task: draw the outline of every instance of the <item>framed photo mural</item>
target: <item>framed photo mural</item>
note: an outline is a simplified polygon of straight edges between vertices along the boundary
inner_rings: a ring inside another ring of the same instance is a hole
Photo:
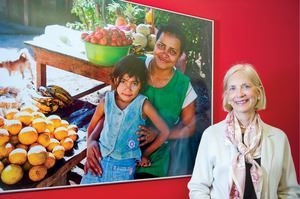
[[[192,135],[179,139],[169,140],[170,144],[172,173],[165,178],[175,178],[190,175],[192,172],[199,143],[201,139],[202,133],[213,121],[212,116],[213,108],[212,104],[213,98],[213,45],[214,24],[213,20],[201,18],[148,6],[133,3],[126,1],[109,1],[78,0],[73,2],[72,8],[69,12],[76,16],[76,21],[69,21],[64,28],[78,31],[77,38],[81,42],[82,33],[97,31],[97,27],[109,27],[116,26],[123,31],[133,39],[133,45],[128,53],[143,56],[153,55],[153,51],[156,40],[156,35],[160,28],[167,24],[170,24],[177,27],[184,33],[186,41],[186,49],[174,67],[175,68],[189,77],[191,84],[197,95],[195,102],[196,112],[196,130]],[[78,148],[86,146],[86,134],[87,126],[95,109],[95,104],[86,104],[79,102],[84,96],[79,96],[76,108],[73,107],[67,110],[52,112],[71,123],[75,123],[79,129],[83,134],[81,138],[81,142],[74,145]],[[45,177],[46,178],[56,179],[55,175],[61,175],[67,178],[70,177],[68,171],[59,169],[73,160],[74,150],[69,157],[61,161],[56,161],[59,165],[49,170]],[[1,181],[1,187],[4,193],[8,193],[24,191],[33,191],[37,188],[30,186],[21,183],[30,183],[30,178],[19,182],[14,185],[8,185]],[[82,186],[78,182],[71,185],[66,178],[65,181],[56,182],[47,187],[47,183],[41,185],[40,180],[31,183],[38,184],[38,189],[69,188],[75,186]],[[38,42],[42,42],[42,36],[32,42],[25,41],[29,46],[33,48],[33,55],[34,59],[38,59],[37,48],[41,48],[47,51],[52,52],[51,46],[39,46]],[[74,73],[81,74],[77,69],[65,67],[64,68],[56,67]],[[85,150],[80,151],[81,165],[84,161]],[[78,52],[80,57],[87,57],[85,50]],[[46,70],[46,64],[52,66],[48,61],[38,69]],[[87,66],[86,70],[92,69],[95,73],[99,70],[94,67]],[[166,177],[150,178],[145,180],[159,180]],[[69,48],[58,48],[67,52]],[[48,83],[40,79],[39,84]],[[72,63],[76,65],[78,56]],[[83,171],[82,170],[76,175],[81,176]],[[84,118],[83,110],[88,113]],[[5,162],[1,159],[4,166],[9,163]],[[72,58],[72,51],[67,53]],[[74,172],[74,168],[69,168],[70,171]],[[90,75],[92,81],[95,76]],[[169,103],[174,102],[170,98]],[[57,64],[54,59],[53,64]],[[27,172],[23,171],[25,176]]]

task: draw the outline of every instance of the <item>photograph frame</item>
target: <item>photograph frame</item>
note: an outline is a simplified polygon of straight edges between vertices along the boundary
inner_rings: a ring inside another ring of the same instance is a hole
[[[210,76],[210,78],[209,82],[206,82],[206,86],[208,86],[208,92],[209,108],[208,115],[209,123],[200,131],[203,131],[207,126],[212,124],[213,118],[213,71],[214,61],[213,63],[214,57],[213,59],[214,51],[214,21],[210,19],[202,18],[186,14],[184,14],[168,10],[165,10],[160,8],[148,6],[149,5],[138,4],[131,2],[125,1],[121,1],[128,3],[146,7],[159,10],[163,12],[168,12],[171,14],[178,15],[189,18],[197,20],[201,20],[206,22],[210,24],[210,28],[211,28],[210,34],[211,38],[209,43],[210,47],[210,59],[209,57],[210,65],[209,69],[208,67],[209,74],[199,70],[205,74]],[[156,180],[174,178],[179,178],[183,177],[190,176],[190,174],[185,174],[187,175],[179,175],[167,177],[163,177],[156,179],[144,179],[147,180]],[[18,190],[6,191],[9,192],[29,191],[33,191],[36,189],[32,189],[30,188],[28,189],[24,189]],[[68,186],[56,187],[51,187],[51,189],[64,188],[69,188],[73,186]],[[206,65],[200,62],[201,66],[202,67],[206,68],[205,67]],[[81,186],[90,186],[88,185],[78,185]],[[47,187],[43,188],[40,189],[47,189]],[[192,74],[195,71],[191,71]],[[123,183],[125,182],[121,182],[119,183]],[[198,139],[200,140],[199,136]],[[127,183],[130,181],[126,182]],[[112,182],[115,183],[117,182]],[[106,183],[109,184],[111,183]]]

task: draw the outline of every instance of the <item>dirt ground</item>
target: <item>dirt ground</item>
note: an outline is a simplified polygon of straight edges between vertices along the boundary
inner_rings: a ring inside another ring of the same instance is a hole
[[[5,59],[3,51],[14,52],[13,48],[14,49],[18,49],[27,48],[29,51],[32,57],[34,57],[32,50],[28,45],[24,44],[24,41],[29,41],[42,34],[43,34],[43,29],[34,29],[29,27],[12,24],[6,22],[0,21],[0,27],[1,25],[0,33],[0,61],[2,61],[1,59]],[[53,84],[58,85],[62,87],[68,91],[73,96],[82,92],[97,85],[101,82],[88,78],[75,74],[49,66],[47,68],[47,85]],[[97,91],[82,98],[82,100],[86,100],[94,104],[97,104],[102,93],[102,91]],[[32,80],[29,70],[25,70],[25,80],[30,81]],[[34,76],[33,82],[35,83],[36,79],[36,67],[33,63],[32,69]],[[0,73],[0,78],[3,80],[4,71],[1,68]],[[13,79],[8,78],[7,81],[12,81]],[[14,74],[17,75],[21,74]]]

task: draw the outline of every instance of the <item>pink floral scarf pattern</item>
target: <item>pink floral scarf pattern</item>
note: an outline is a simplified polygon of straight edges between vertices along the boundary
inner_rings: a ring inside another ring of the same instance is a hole
[[[227,123],[226,134],[226,138],[237,148],[237,152],[236,156],[232,159],[232,183],[230,187],[230,199],[242,199],[244,194],[245,187],[246,167],[245,162],[252,164],[250,171],[252,182],[256,193],[262,183],[262,170],[259,164],[254,160],[261,157],[262,126],[262,122],[257,112],[254,119],[251,123],[246,129],[243,136],[237,119],[233,112],[230,112],[226,118]]]

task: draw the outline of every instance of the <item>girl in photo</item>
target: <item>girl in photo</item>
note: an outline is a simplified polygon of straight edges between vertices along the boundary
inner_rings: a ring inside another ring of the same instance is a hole
[[[147,70],[143,61],[133,55],[128,55],[117,63],[111,75],[113,90],[106,93],[105,96],[98,105],[89,125],[88,132],[92,132],[87,141],[87,159],[94,148],[93,145],[98,145],[100,150],[98,158],[99,162],[91,162],[91,164],[101,164],[96,176],[93,171],[88,170],[81,180],[81,184],[107,182],[129,180],[133,180],[136,166],[147,167],[151,166],[149,159],[150,154],[160,147],[165,141],[169,135],[169,128],[145,96],[139,93],[147,81]],[[136,133],[140,126],[145,124],[146,119],[150,120],[160,132],[156,139],[142,152],[139,145],[138,135]],[[104,116],[105,118],[99,138],[99,132],[93,131]]]

